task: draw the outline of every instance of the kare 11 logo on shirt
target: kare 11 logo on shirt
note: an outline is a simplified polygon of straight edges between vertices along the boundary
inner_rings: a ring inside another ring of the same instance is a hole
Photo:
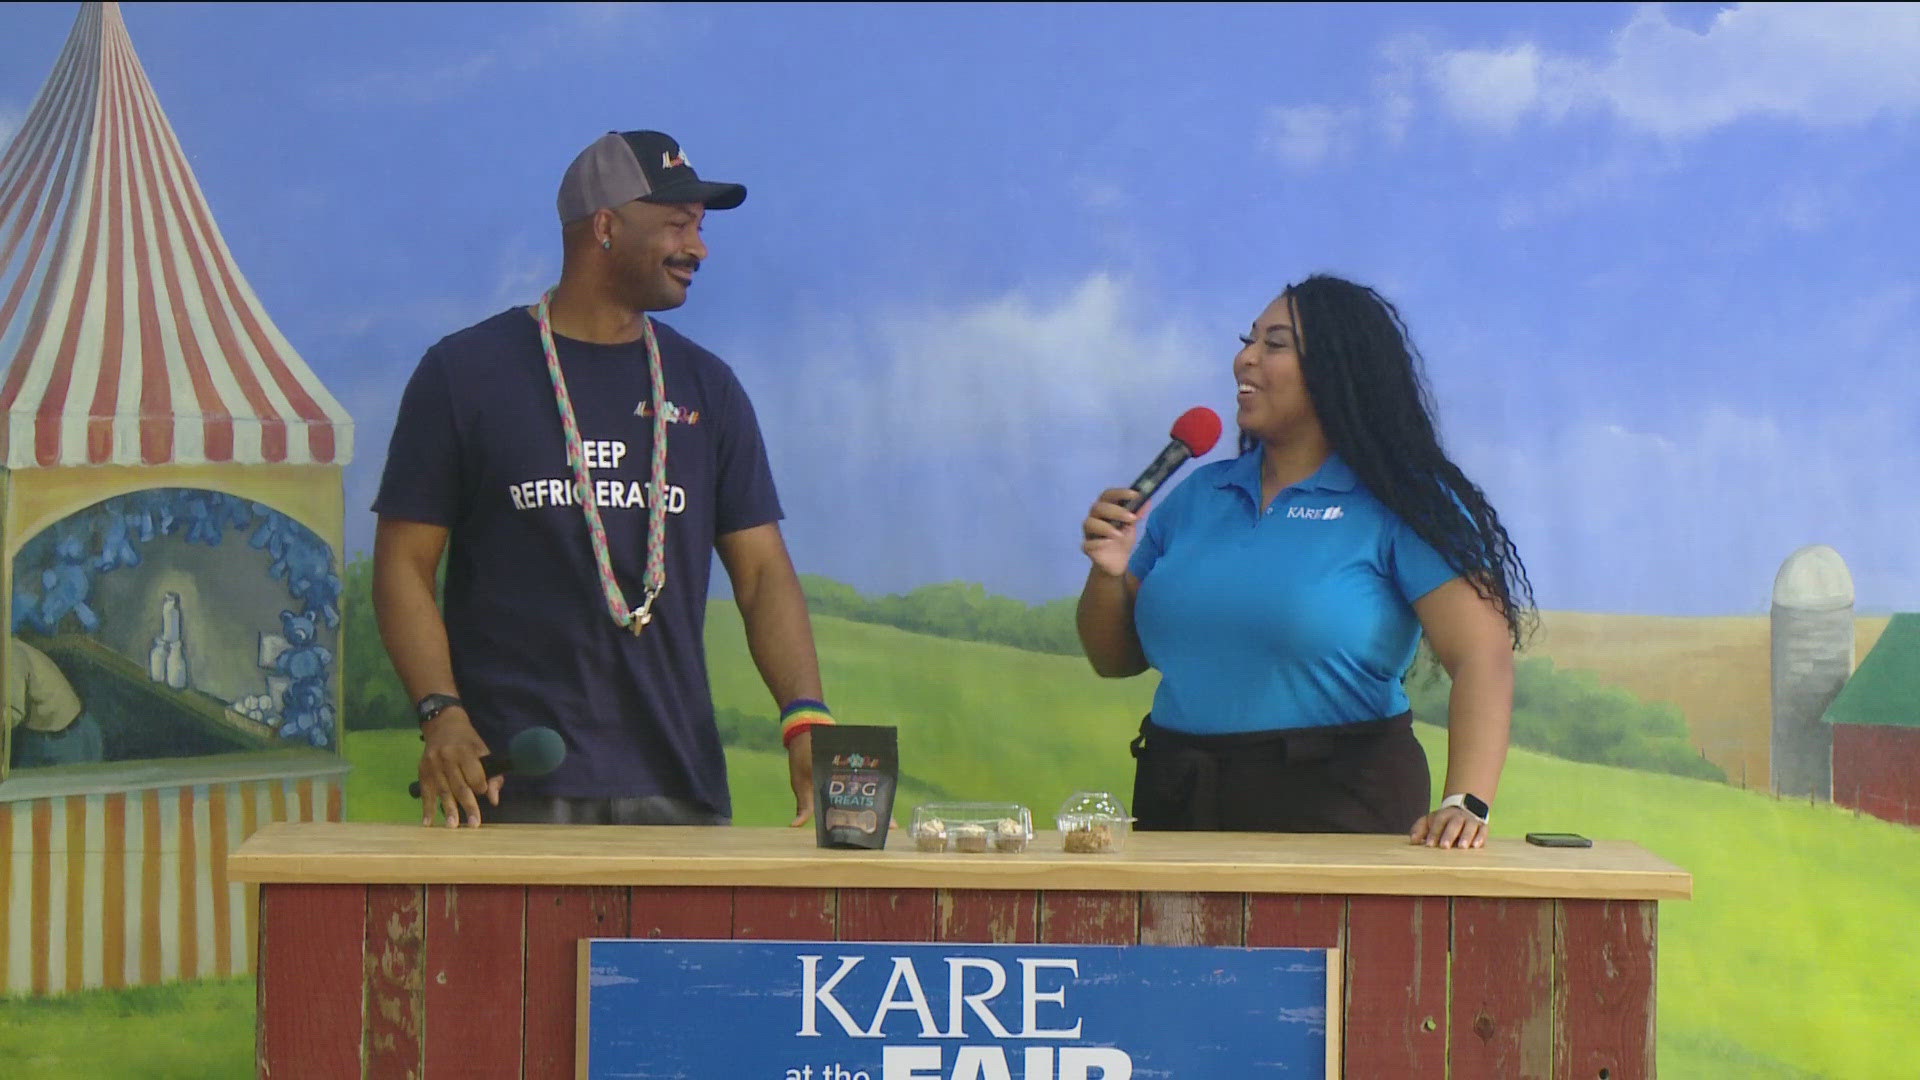
[[[1285,516],[1290,519],[1298,519],[1328,521],[1338,520],[1344,516],[1343,508],[1338,505],[1326,507],[1288,507]]]

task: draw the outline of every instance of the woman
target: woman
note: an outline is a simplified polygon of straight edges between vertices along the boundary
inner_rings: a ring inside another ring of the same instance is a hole
[[[1241,454],[1200,468],[1148,515],[1127,510],[1128,489],[1104,491],[1083,524],[1083,549],[1092,564],[1076,613],[1082,645],[1099,675],[1124,678],[1156,667],[1163,677],[1133,750],[1137,759],[1134,810],[1140,829],[1400,833],[1428,846],[1481,848],[1507,749],[1513,691],[1513,658],[1530,618],[1532,596],[1524,568],[1493,507],[1440,448],[1415,352],[1396,309],[1370,288],[1318,274],[1288,288],[1261,313],[1234,359]],[[1413,735],[1402,681],[1422,634],[1453,680],[1445,798],[1433,808],[1425,753]]]

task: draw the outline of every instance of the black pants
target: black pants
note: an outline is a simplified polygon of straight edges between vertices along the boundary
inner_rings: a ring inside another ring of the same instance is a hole
[[[731,819],[716,814],[692,800],[665,795],[615,798],[577,798],[524,794],[514,795],[509,787],[502,790],[499,806],[493,807],[481,801],[482,821],[507,824],[671,825],[729,825]]]
[[[1340,726],[1210,736],[1192,735],[1161,728],[1146,717],[1131,747],[1137,763],[1133,807],[1140,830],[1361,833],[1406,833],[1430,808],[1431,783],[1425,751],[1412,733],[1410,713],[1387,719]]]

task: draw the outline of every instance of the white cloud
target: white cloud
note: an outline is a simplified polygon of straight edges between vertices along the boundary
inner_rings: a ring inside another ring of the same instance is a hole
[[[1369,131],[1388,144],[1398,144],[1422,114],[1493,136],[1513,134],[1526,124],[1556,124],[1577,117],[1611,117],[1623,131],[1658,137],[1593,143],[1571,159],[1548,167],[1558,176],[1528,191],[1508,186],[1497,217],[1506,229],[1531,226],[1645,188],[1644,180],[1686,167],[1678,139],[1761,116],[1819,128],[1855,124],[1883,115],[1920,114],[1920,4],[1736,5],[1718,11],[1697,28],[1677,23],[1658,4],[1637,8],[1622,26],[1589,51],[1558,51],[1529,40],[1448,49],[1419,34],[1391,38],[1380,45],[1369,98],[1363,106],[1315,104],[1268,108],[1260,140],[1275,159],[1292,170],[1307,170],[1352,154]],[[1820,230],[1848,201],[1843,183],[1830,181],[1780,192],[1771,208],[1781,227],[1803,232]]]
[[[873,338],[885,368],[875,403],[885,415],[907,421],[921,434],[936,433],[943,439],[979,438],[985,428],[999,427],[1004,433],[1065,422],[1109,422],[1143,411],[1143,404],[1165,393],[1192,364],[1191,341],[1171,326],[1141,326],[1139,305],[1124,283],[1096,273],[1050,304],[1015,294],[958,310],[893,315],[879,322]],[[956,403],[988,407],[955,409]]]
[[[1804,544],[1825,543],[1837,548],[1853,568],[1862,608],[1920,609],[1920,569],[1911,558],[1913,538],[1920,535],[1920,495],[1908,476],[1912,437],[1897,410],[1868,408],[1831,414],[1756,416],[1715,406],[1684,427],[1654,432],[1614,417],[1591,417],[1556,426],[1553,435],[1526,446],[1468,439],[1461,447],[1462,466],[1489,491],[1528,563],[1542,606],[1600,610],[1704,614],[1765,610],[1773,577],[1783,559]]]
[[[1442,53],[1431,59],[1431,75],[1444,109],[1469,125],[1498,132],[1510,131],[1525,114],[1540,106],[1542,57],[1531,43],[1500,50],[1459,50]]]
[[[1507,229],[1530,227],[1644,187],[1643,181],[1680,170],[1685,162],[1672,148],[1616,145],[1605,147],[1596,159],[1567,166],[1562,175],[1535,188],[1510,188],[1499,196],[1498,223]]]
[[[1389,144],[1398,144],[1404,139],[1418,110],[1423,78],[1416,61],[1426,55],[1425,47],[1417,39],[1402,38],[1387,42],[1381,50],[1382,66],[1373,79],[1373,92],[1376,124]]]
[[[562,16],[561,26],[566,29],[576,29],[593,32],[615,32],[625,29],[635,16],[647,13],[663,5],[647,3],[599,2],[581,2],[556,5]]]
[[[1920,108],[1920,4],[1740,4],[1719,11],[1703,32],[1676,25],[1659,6],[1642,7],[1612,39],[1608,54],[1599,58],[1545,52],[1531,42],[1503,48],[1436,51],[1427,58],[1427,74],[1443,110],[1466,125],[1493,132],[1506,132],[1528,116],[1555,120],[1577,112],[1608,112],[1631,129],[1668,137],[1692,136],[1744,119],[1766,115],[1823,127],[1858,123],[1885,113],[1908,113]]]
[[[5,109],[0,109],[0,148],[6,147],[11,141],[22,123],[22,118],[12,111]]]
[[[320,96],[335,103],[362,106],[418,106],[456,100],[503,71],[528,69],[563,55],[619,45],[623,50],[645,49],[658,38],[667,6],[649,3],[567,3],[535,7],[543,18],[533,25],[515,27],[491,45],[469,55],[368,72],[321,88]],[[636,41],[629,29],[644,17],[652,32]]]
[[[548,237],[528,231],[509,236],[499,247],[493,261],[491,290],[463,295],[422,295],[404,299],[395,299],[332,315],[326,322],[333,332],[347,339],[382,332],[393,332],[409,337],[432,333],[428,341],[486,318],[512,305],[536,303],[545,288],[558,282],[560,266],[558,236]]]
[[[437,64],[396,70],[376,71],[326,88],[323,95],[334,102],[353,105],[418,106],[455,99],[477,85],[498,67],[498,57],[491,49],[478,54]]]
[[[1096,213],[1102,213],[1123,210],[1130,206],[1132,201],[1125,189],[1119,184],[1109,179],[1089,176],[1076,176],[1071,182],[1071,188],[1083,209]]]
[[[807,345],[796,354],[781,346],[735,348],[728,357],[754,396],[789,516],[788,531],[800,568],[862,583],[863,588],[907,588],[959,577],[1032,600],[1074,592],[1086,566],[1077,549],[1077,524],[1100,489],[1126,484],[1165,445],[1167,428],[1179,413],[1195,403],[1225,407],[1231,398],[1230,349],[1201,349],[1198,335],[1179,324],[1149,317],[1150,297],[1124,279],[1097,272],[1050,296],[1015,293],[954,306],[928,306],[800,329],[790,339]]]
[[[1349,148],[1364,117],[1360,110],[1335,108],[1319,105],[1272,107],[1266,113],[1260,138],[1262,146],[1282,163],[1296,170],[1312,169],[1344,153]]]

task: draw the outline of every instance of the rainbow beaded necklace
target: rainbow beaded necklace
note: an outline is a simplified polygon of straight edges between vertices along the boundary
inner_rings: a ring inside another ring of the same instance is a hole
[[[630,609],[611,566],[607,534],[593,495],[593,490],[585,459],[583,441],[562,373],[550,325],[549,309],[554,290],[550,289],[542,296],[537,309],[537,319],[549,375],[553,386],[577,498],[583,510],[606,606],[614,622],[637,636],[651,620],[651,608],[665,584],[664,545],[668,403],[666,399],[661,356],[650,317],[642,315],[643,337],[647,351],[652,400],[652,426],[651,485],[647,498],[648,528],[642,597],[639,607]]]

